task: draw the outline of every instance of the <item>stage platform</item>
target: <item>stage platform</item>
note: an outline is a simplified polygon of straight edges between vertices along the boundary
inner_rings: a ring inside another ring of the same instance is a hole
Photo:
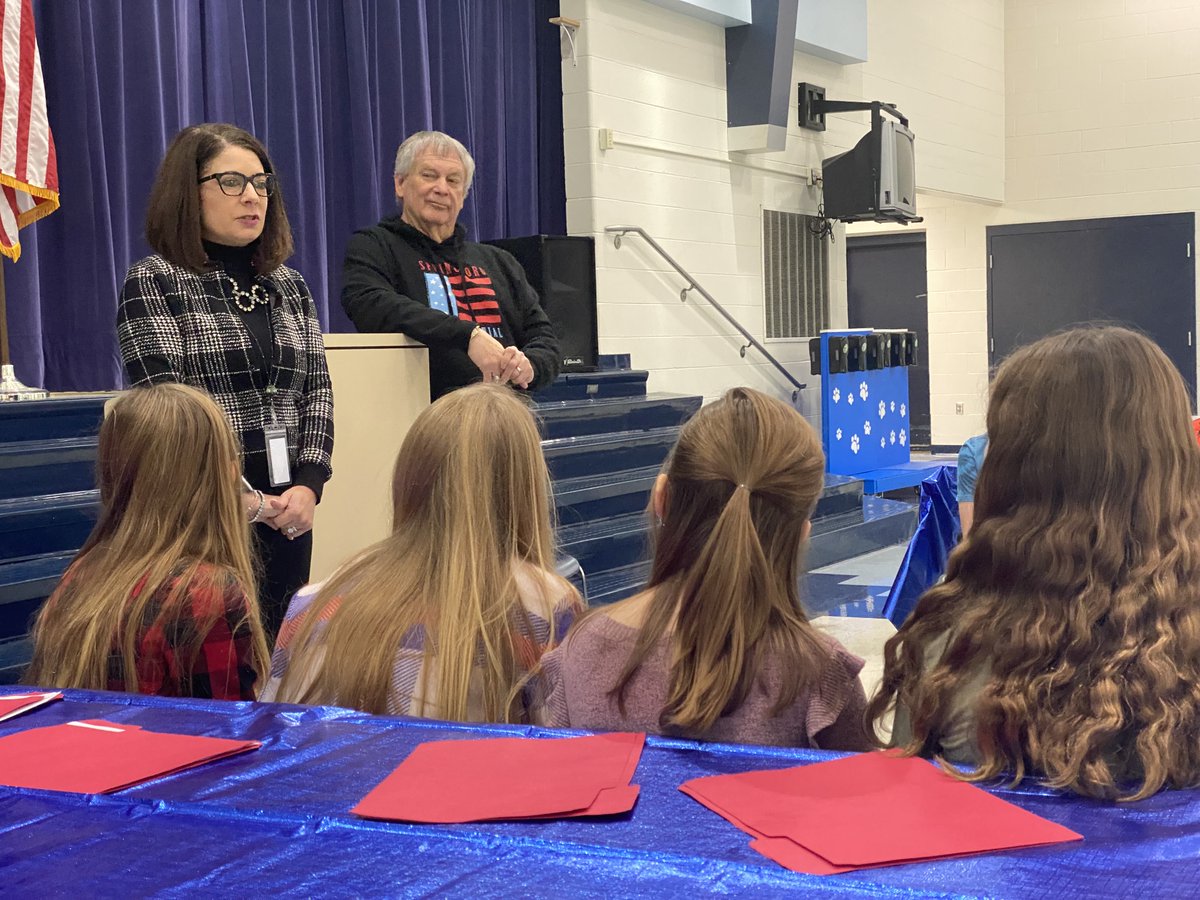
[[[957,455],[939,454],[937,455],[922,455],[903,464],[856,473],[853,477],[863,480],[864,492],[868,494],[879,494],[910,487],[916,487],[927,477],[934,474],[941,466],[957,466]]]

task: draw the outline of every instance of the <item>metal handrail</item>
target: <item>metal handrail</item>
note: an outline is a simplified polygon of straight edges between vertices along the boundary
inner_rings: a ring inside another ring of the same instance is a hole
[[[748,343],[739,349],[740,356],[744,359],[749,348],[753,347],[794,386],[792,397],[793,403],[797,401],[800,392],[807,386],[800,382],[754,337],[653,238],[643,228],[636,226],[617,225],[604,227],[605,232],[613,234],[615,247],[620,248],[623,234],[634,233],[641,237],[679,273],[689,284],[679,292],[681,301],[686,302],[688,291],[695,290],[733,327],[739,332]]]

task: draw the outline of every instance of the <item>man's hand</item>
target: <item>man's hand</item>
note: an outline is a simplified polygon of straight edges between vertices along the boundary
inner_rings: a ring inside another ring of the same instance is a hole
[[[505,364],[501,371],[500,383],[509,382],[523,389],[527,389],[534,376],[533,368],[531,363],[522,351],[515,347],[507,347],[505,351]]]
[[[500,377],[506,361],[506,350],[500,342],[481,330],[477,330],[472,335],[468,348],[468,356],[481,372],[485,382],[500,383],[507,380]]]

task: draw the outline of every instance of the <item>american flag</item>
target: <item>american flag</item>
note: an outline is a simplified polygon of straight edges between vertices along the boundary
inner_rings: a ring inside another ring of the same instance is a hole
[[[3,18],[0,34],[0,97],[3,105],[0,115],[0,253],[16,261],[20,257],[19,229],[54,211],[59,205],[56,154],[46,110],[45,92],[30,0],[0,0],[0,12]]]

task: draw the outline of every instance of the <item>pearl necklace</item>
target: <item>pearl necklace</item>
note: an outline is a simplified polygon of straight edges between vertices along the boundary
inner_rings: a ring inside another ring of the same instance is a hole
[[[234,279],[227,272],[222,272],[222,274],[229,283],[232,293],[232,300],[235,306],[244,312],[252,312],[257,305],[266,305],[269,301],[267,290],[257,283],[252,284],[249,290],[242,290]]]

